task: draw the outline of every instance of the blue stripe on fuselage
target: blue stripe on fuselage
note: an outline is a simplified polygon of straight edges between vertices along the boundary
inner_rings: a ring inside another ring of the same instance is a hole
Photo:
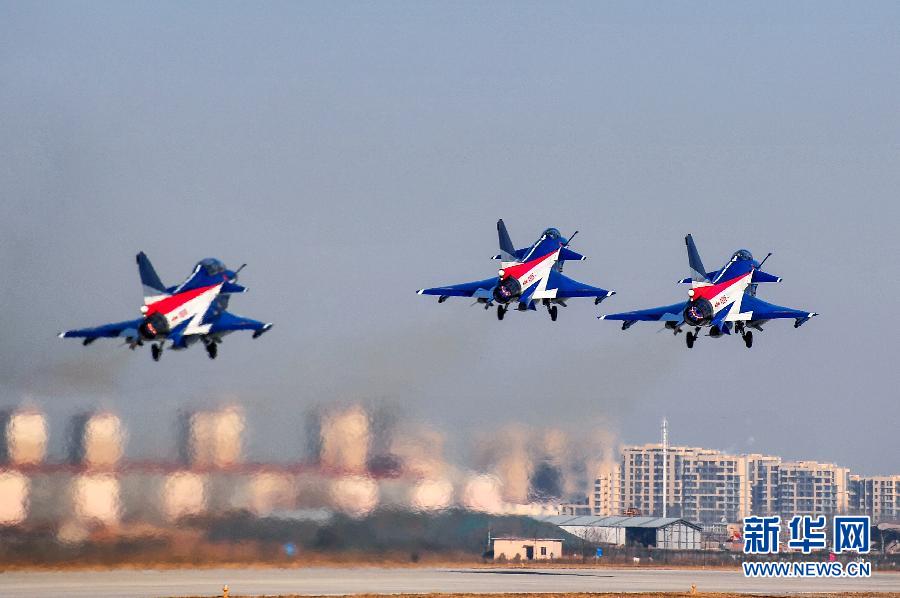
[[[175,292],[178,293],[204,287],[221,284],[230,279],[229,274],[233,274],[227,271],[212,275],[208,274],[199,266],[182,284],[175,289]]]
[[[759,265],[753,260],[737,260],[728,262],[722,269],[718,271],[716,278],[711,281],[714,284],[744,276],[752,271],[752,269]]]
[[[522,262],[526,262],[535,259],[539,256],[544,256],[558,250],[560,246],[565,244],[566,240],[562,238],[552,238],[544,235],[527,251],[522,258]],[[560,270],[560,262],[558,261],[552,266],[556,270]]]

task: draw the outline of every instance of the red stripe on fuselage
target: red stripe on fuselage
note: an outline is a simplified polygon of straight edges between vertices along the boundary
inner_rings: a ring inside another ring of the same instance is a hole
[[[504,274],[503,278],[511,277],[519,279],[545,260],[550,256],[557,253],[558,249],[543,256],[521,264],[510,266],[504,268]]]
[[[710,300],[739,281],[741,279],[748,275],[744,274],[728,280],[714,285],[695,287],[693,291],[692,299],[696,300],[697,299],[702,298]]]
[[[149,305],[146,314],[148,316],[158,313],[165,315],[172,312],[182,305],[189,301],[220,285],[211,285],[209,286],[201,287],[173,295],[160,300]]]

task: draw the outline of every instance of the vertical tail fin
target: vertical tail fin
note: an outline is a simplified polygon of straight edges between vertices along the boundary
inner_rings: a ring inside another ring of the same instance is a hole
[[[499,246],[501,252],[501,256],[504,261],[516,261],[516,251],[505,225],[502,219],[499,219],[497,223]]]
[[[691,277],[694,283],[708,282],[707,274],[691,234],[689,234],[685,237]]]
[[[145,299],[149,297],[155,297],[166,294],[166,288],[161,281],[152,264],[144,252],[137,253],[136,259],[143,288],[143,292]]]

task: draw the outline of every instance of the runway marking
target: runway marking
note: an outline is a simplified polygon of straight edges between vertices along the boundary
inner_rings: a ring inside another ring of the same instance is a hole
[[[609,574],[599,574],[576,572],[544,570],[489,570],[470,569],[466,570],[448,570],[448,572],[454,573],[469,574],[473,573],[484,574],[509,575],[528,575],[551,576],[567,576],[584,577],[607,578],[612,578],[616,576]]]

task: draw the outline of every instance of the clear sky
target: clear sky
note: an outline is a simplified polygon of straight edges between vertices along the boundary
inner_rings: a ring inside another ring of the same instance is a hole
[[[667,414],[673,443],[838,462],[862,473],[900,473],[897,316],[900,188],[900,3],[569,2],[249,3],[0,2],[0,407],[29,399],[51,413],[54,438],[61,437],[66,416],[86,407],[109,407],[121,413],[131,431],[131,454],[170,455],[177,409],[236,399],[248,409],[251,457],[298,455],[304,415],[312,405],[351,400],[386,401],[447,431],[461,454],[472,434],[512,421],[584,431],[612,428],[623,443],[655,442]],[[495,272],[496,219],[503,216],[517,245],[529,244],[547,225],[580,232],[574,246],[590,260],[566,267],[569,276],[619,292],[601,308],[615,312],[673,303],[686,296],[674,281],[688,273],[682,237],[692,232],[708,268],[719,266],[738,247],[773,256],[765,267],[785,280],[761,289],[763,299],[823,314],[796,331],[789,322],[771,322],[748,352],[739,338],[701,339],[692,351],[651,323],[622,332],[588,301],[573,301],[553,324],[544,312],[509,315],[504,322],[460,299],[442,304],[414,294],[416,288],[485,278]],[[133,353],[106,341],[88,347],[53,337],[59,330],[136,317],[141,298],[133,254],[146,250],[166,283],[183,280],[197,260],[210,254],[245,269],[240,278],[252,291],[232,301],[233,312],[276,323],[260,340],[229,336],[214,363],[198,348],[152,363],[147,349]]]

